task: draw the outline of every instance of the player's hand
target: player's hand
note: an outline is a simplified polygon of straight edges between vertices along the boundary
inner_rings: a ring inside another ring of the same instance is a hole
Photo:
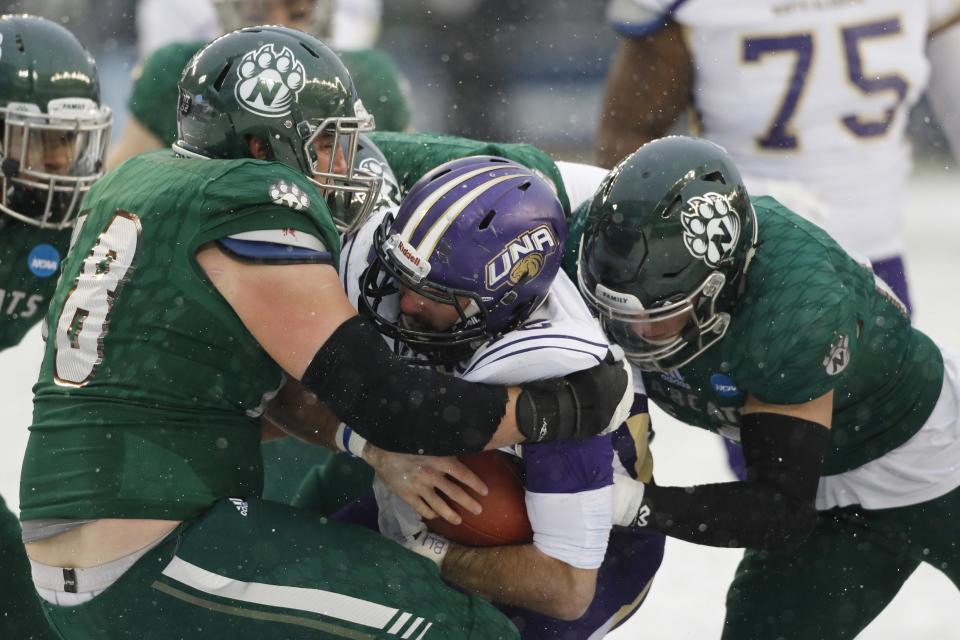
[[[644,527],[648,525],[650,510],[648,506],[642,504],[645,490],[645,484],[622,473],[615,472],[613,478],[614,482],[613,497],[613,525]]]
[[[364,458],[375,470],[378,476],[387,487],[424,519],[440,517],[457,526],[463,521],[447,500],[458,504],[471,513],[477,514],[481,513],[481,506],[456,480],[481,495],[488,494],[488,488],[478,476],[455,457],[421,456],[388,452],[368,443],[364,451]]]
[[[380,476],[376,476],[373,486],[378,506],[378,523],[381,534],[391,539],[421,556],[429,559],[440,567],[451,543],[447,539],[428,530],[424,522],[415,511],[383,482]]]

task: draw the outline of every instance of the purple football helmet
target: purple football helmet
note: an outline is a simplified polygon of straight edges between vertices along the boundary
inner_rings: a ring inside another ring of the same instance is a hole
[[[565,213],[550,184],[530,169],[497,156],[474,156],[447,162],[423,176],[407,194],[395,216],[387,216],[376,231],[370,265],[361,277],[360,309],[383,333],[419,353],[418,363],[451,365],[466,358],[481,344],[518,326],[543,302],[558,271],[566,236]],[[441,331],[412,326],[401,318],[387,317],[378,311],[385,298],[400,294],[399,287],[410,289],[431,300],[454,306],[460,318],[451,328]]]

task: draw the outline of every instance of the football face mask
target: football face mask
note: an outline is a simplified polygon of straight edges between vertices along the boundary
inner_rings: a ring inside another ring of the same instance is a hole
[[[326,197],[334,220],[341,232],[353,232],[366,220],[376,203],[382,182],[380,177],[358,166],[357,154],[360,134],[373,131],[375,127],[373,116],[368,114],[359,101],[355,107],[356,117],[343,117],[327,118],[312,128],[304,144],[304,154],[308,159],[310,168],[309,179],[317,185]]]
[[[25,223],[47,229],[62,229],[72,224],[84,195],[102,174],[112,120],[109,108],[86,98],[62,98],[50,101],[47,113],[42,112],[38,105],[27,103],[10,103],[0,109],[3,126],[0,154],[3,162],[1,211]]]

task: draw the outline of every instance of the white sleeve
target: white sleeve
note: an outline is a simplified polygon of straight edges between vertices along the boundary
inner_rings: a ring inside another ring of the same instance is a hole
[[[663,27],[667,18],[671,15],[676,5],[681,4],[675,0],[610,0],[607,7],[607,19],[613,29],[623,36],[630,37],[638,37],[652,33]]]
[[[534,532],[534,545],[544,554],[578,568],[585,569],[598,569],[601,565],[606,553],[613,512],[613,485],[576,493],[539,493],[527,491],[525,499],[529,519]]]
[[[559,171],[570,202],[570,210],[574,211],[585,201],[593,196],[602,181],[608,173],[606,169],[591,165],[561,161],[556,161],[556,165]]]
[[[374,47],[380,36],[383,9],[381,0],[336,0],[332,20],[332,38],[329,45],[336,50],[355,50],[366,49]]]
[[[209,41],[219,35],[219,23],[212,2],[208,0],[140,0],[137,6],[137,15],[136,19],[138,52],[141,60],[160,47],[173,42],[198,41]]]
[[[960,0],[928,0],[929,17],[929,32],[932,33],[944,27],[957,19],[960,15]]]
[[[363,225],[352,234],[343,236],[342,242],[339,275],[344,289],[351,304],[356,308],[361,289],[359,280],[360,276],[369,264],[369,258],[371,254],[375,232],[386,215],[395,212],[396,208],[388,207],[381,207],[373,211]]]
[[[957,62],[960,58],[960,21],[938,32],[930,41],[927,54],[931,64],[931,75],[928,87],[928,96],[932,107],[950,144],[955,159],[960,160],[960,74],[957,70]]]

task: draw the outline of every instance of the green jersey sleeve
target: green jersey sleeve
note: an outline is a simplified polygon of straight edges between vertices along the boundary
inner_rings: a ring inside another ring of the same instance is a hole
[[[724,354],[739,385],[761,401],[773,404],[799,404],[821,396],[845,382],[845,374],[857,356],[859,332],[856,304],[834,259],[836,253],[812,235],[803,242],[804,250],[798,250],[796,234],[767,233],[763,237],[764,251],[759,251],[748,272],[749,286],[736,308]],[[756,207],[782,207],[769,197],[754,200]]]
[[[476,155],[492,155],[506,158],[537,171],[553,184],[566,215],[570,215],[570,204],[559,169],[550,157],[543,151],[529,144],[484,142],[455,136],[426,133],[404,133],[374,132],[369,136],[384,155],[397,178],[404,193],[409,190],[418,179],[440,164],[460,158]]]
[[[128,108],[135,119],[162,142],[164,147],[169,147],[177,138],[177,124],[178,82],[184,67],[191,58],[205,44],[200,42],[179,42],[169,44],[155,51],[146,58],[135,72],[131,95],[128,101]]]

